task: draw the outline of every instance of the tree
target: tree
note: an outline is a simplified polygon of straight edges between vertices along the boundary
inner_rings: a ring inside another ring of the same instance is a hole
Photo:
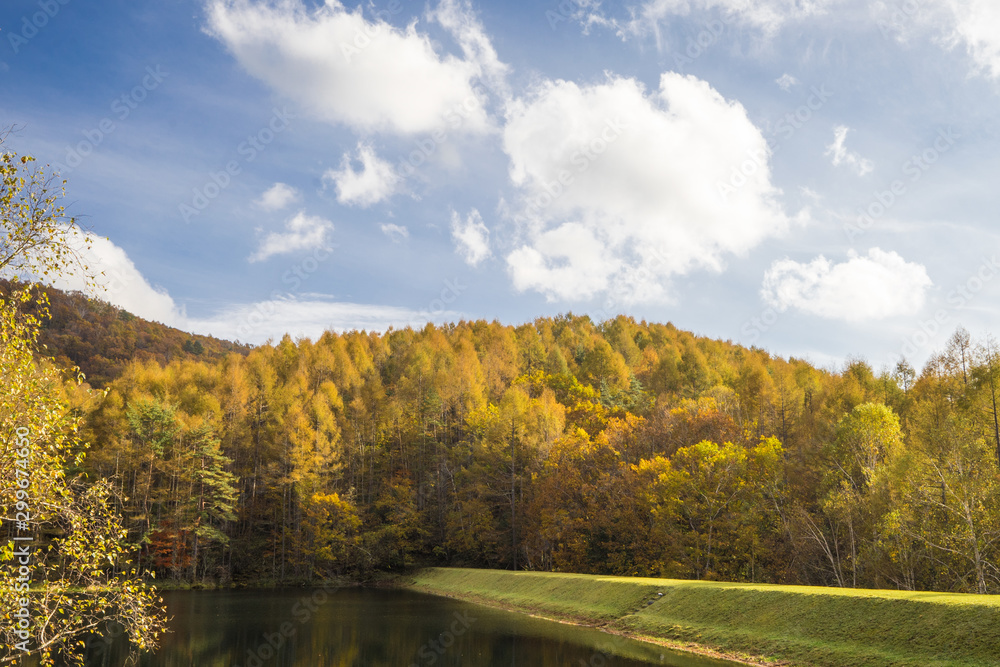
[[[132,445],[129,460],[138,463],[133,475],[132,496],[137,499],[142,498],[141,513],[135,518],[144,524],[144,535],[148,535],[154,528],[154,505],[176,506],[177,480],[180,470],[177,460],[177,440],[181,429],[173,409],[163,406],[153,401],[140,401],[129,406],[125,414],[129,427]],[[173,552],[175,567],[178,552],[176,545]]]
[[[36,361],[32,352],[40,323],[18,309],[31,299],[30,291],[22,290],[0,300],[0,383],[6,390],[0,394],[0,510],[4,518],[17,518],[19,522],[0,548],[0,606],[8,617],[0,628],[0,642],[11,647],[19,647],[38,656],[46,666],[60,662],[82,665],[81,645],[85,635],[105,631],[111,622],[122,624],[134,648],[153,648],[165,622],[154,591],[142,585],[139,572],[127,553],[124,530],[116,510],[117,501],[110,485],[103,481],[90,485],[67,471],[79,468],[85,448],[78,435],[80,421],[69,406],[60,372],[44,361]],[[15,609],[22,608],[21,600],[29,601],[26,627],[10,622]],[[26,591],[17,585],[18,580],[36,582]],[[15,654],[0,661],[16,661]],[[20,570],[26,559],[32,564]]]
[[[831,448],[830,459],[841,478],[860,492],[868,485],[882,464],[899,453],[903,446],[901,427],[897,416],[885,405],[874,403],[865,403],[856,407],[838,423],[836,438]]]
[[[910,476],[916,480],[908,500],[919,518],[905,527],[912,538],[927,548],[937,579],[931,583],[935,587],[983,594],[995,591],[1000,579],[997,557],[1000,553],[1000,476],[994,464],[991,443],[978,434],[978,429],[968,420],[952,414],[944,428],[936,433],[933,448],[921,443],[921,451],[916,452]]]
[[[765,494],[775,488],[781,475],[782,448],[775,438],[768,438],[752,449],[729,443],[718,444],[706,441],[678,450],[672,458],[671,466],[676,473],[671,491],[678,500],[677,519],[685,528],[686,561],[689,568],[688,575],[698,579],[715,578],[756,580],[761,548],[760,539],[763,530],[770,522],[768,515],[774,510]]]
[[[520,556],[524,549],[523,532],[519,527],[524,510],[525,487],[529,482],[541,456],[563,432],[565,425],[564,410],[551,391],[546,391],[538,398],[533,398],[520,386],[514,386],[505,393],[498,404],[490,404],[470,414],[468,419],[476,461],[470,468],[471,485],[477,506],[488,506],[496,527],[506,522],[504,538],[494,534],[493,539],[497,549],[501,550],[512,569],[517,569]]]
[[[838,585],[857,587],[863,576],[872,575],[864,570],[878,550],[880,520],[887,509],[879,500],[883,497],[878,491],[891,465],[903,452],[904,445],[899,420],[890,407],[876,403],[864,403],[857,406],[838,423],[834,440],[828,448],[827,457],[829,467],[822,484],[826,488],[818,503],[823,518],[822,525],[810,517],[806,517],[806,529],[810,539],[821,546]]]
[[[989,424],[988,430],[993,441],[995,458],[998,466],[1000,466],[1000,410],[998,406],[1000,387],[1000,350],[994,339],[989,338],[982,344],[979,354],[982,362],[973,369],[973,387],[986,397],[987,410]],[[963,378],[967,374],[963,365]]]
[[[187,494],[184,504],[187,523],[190,527],[193,539],[191,563],[192,567],[191,579],[197,579],[200,548],[202,560],[207,564],[209,550],[216,545],[226,546],[229,540],[223,530],[226,523],[235,520],[236,477],[225,468],[231,467],[232,461],[220,452],[220,443],[207,423],[187,432],[185,454],[185,481],[187,485]]]
[[[305,502],[303,529],[306,539],[306,553],[314,564],[314,568],[321,574],[327,574],[330,570],[341,574],[350,563],[359,541],[357,534],[361,527],[361,522],[352,503],[340,497],[337,493],[328,494],[314,493]]]
[[[0,415],[0,515],[18,520],[8,530],[9,539],[0,544],[0,606],[6,618],[0,629],[0,643],[36,655],[44,665],[60,663],[83,664],[81,649],[85,635],[104,632],[112,622],[123,626],[134,650],[152,648],[166,623],[154,590],[141,584],[141,574],[129,558],[113,489],[105,480],[89,485],[78,473],[86,447],[79,437],[80,419],[71,406],[63,375],[47,361],[35,359],[39,331],[46,312],[44,297],[15,281],[9,293],[0,297]],[[50,276],[83,273],[88,283],[93,278],[78,252],[88,242],[59,204],[63,189],[41,170],[32,168],[33,158],[5,151],[0,157],[0,273]],[[15,609],[27,612],[13,624]],[[3,662],[18,660],[16,654],[0,657]],[[34,300],[36,316],[25,311]]]
[[[92,278],[81,252],[90,248],[90,239],[77,225],[74,219],[66,216],[65,208],[58,203],[64,195],[65,182],[45,173],[44,168],[34,166],[35,158],[7,151],[0,154],[0,274],[37,276],[42,277],[81,274],[88,281]],[[4,139],[0,135],[0,146]]]
[[[960,371],[963,385],[968,385],[969,379],[969,370],[973,360],[971,337],[966,328],[959,326],[951,337],[943,357],[950,370],[954,372]]]

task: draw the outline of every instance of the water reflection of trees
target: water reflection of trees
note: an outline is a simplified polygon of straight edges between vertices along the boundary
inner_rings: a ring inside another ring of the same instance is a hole
[[[317,605],[314,589],[271,591],[205,591],[165,593],[174,631],[166,636],[158,653],[142,657],[142,667],[188,666],[209,667],[481,667],[507,666],[529,667],[634,666],[656,664],[677,667],[705,667],[722,663],[664,655],[659,648],[594,631],[408,592],[352,589],[331,592]],[[125,648],[119,640],[109,645],[99,640],[91,642],[89,666],[118,667],[124,664]]]

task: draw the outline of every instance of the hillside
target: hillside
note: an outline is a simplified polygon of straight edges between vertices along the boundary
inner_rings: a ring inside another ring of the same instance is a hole
[[[301,581],[338,575],[362,577],[417,565],[450,565],[764,583],[987,593],[1000,591],[1000,354],[959,330],[918,376],[906,363],[880,373],[856,359],[836,373],[727,342],[699,337],[673,326],[619,317],[600,323],[571,314],[514,326],[478,320],[381,332],[326,333],[321,338],[247,348],[144,322],[106,304],[52,291],[53,319],[45,333],[50,352],[77,363],[108,391],[87,408],[84,436],[92,444],[86,465],[93,476],[111,478],[123,494],[126,523],[143,565],[175,580]]]
[[[337,575],[362,576],[424,564],[773,583],[977,592],[1000,592],[1000,490],[994,422],[1000,360],[960,332],[917,378],[906,364],[880,374],[858,359],[835,372],[624,315],[598,324],[586,317],[566,315],[514,326],[478,320],[381,332],[326,333],[316,341],[285,339],[220,359],[177,357],[168,364],[130,364],[88,416],[89,466],[97,476],[114,477],[128,500],[124,508],[132,538],[143,545],[142,562],[163,576],[181,580],[301,581]]]
[[[120,376],[130,361],[154,361],[164,366],[174,360],[189,359],[217,360],[232,352],[246,355],[251,347],[211,337],[192,334],[159,323],[147,321],[108,303],[77,292],[68,293],[52,287],[45,287],[49,302],[50,319],[45,322],[39,341],[44,353],[61,365],[79,367],[92,387],[101,388]],[[8,294],[10,283],[0,278],[0,293]]]

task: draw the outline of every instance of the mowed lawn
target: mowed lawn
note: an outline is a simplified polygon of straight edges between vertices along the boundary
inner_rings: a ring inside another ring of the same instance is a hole
[[[1000,596],[711,582],[569,574],[442,568],[429,568],[411,576],[409,588],[602,627],[614,631],[683,645],[690,644],[761,662],[838,667],[853,665],[879,666],[1000,665]]]

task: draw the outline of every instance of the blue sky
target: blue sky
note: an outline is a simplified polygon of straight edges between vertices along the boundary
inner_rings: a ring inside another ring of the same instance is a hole
[[[0,125],[17,125],[4,147],[34,155],[66,176],[68,209],[94,237],[94,260],[104,271],[102,297],[137,314],[185,329],[258,343],[284,334],[315,337],[325,329],[377,328],[478,317],[516,323],[570,311],[602,319],[620,312],[827,365],[854,355],[891,366],[903,354],[918,366],[961,324],[979,338],[997,330],[997,242],[1000,55],[1000,6],[989,0],[657,0],[524,3],[446,0],[355,3],[254,0],[140,1],[8,0],[0,10]]]

